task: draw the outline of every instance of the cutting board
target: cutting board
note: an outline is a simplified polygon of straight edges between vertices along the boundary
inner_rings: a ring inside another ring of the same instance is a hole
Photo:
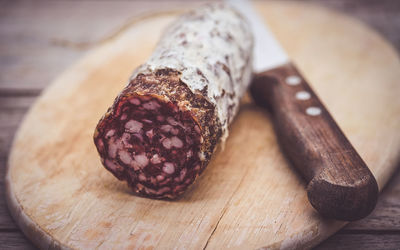
[[[253,105],[249,99],[245,100],[236,119],[230,128],[230,135],[224,151],[219,150],[202,176],[181,199],[174,201],[151,200],[133,195],[125,183],[120,182],[102,167],[92,140],[95,125],[127,81],[133,69],[146,60],[163,30],[181,11],[151,13],[136,19],[127,29],[95,48],[64,73],[47,88],[28,113],[15,138],[9,161],[6,183],[8,204],[13,217],[26,235],[39,247],[44,248],[110,249],[173,249],[208,249],[303,248],[314,246],[342,227],[346,223],[322,218],[310,205],[307,199],[304,182],[282,155],[268,114]],[[288,2],[257,2],[256,6],[293,59],[373,172],[382,188],[394,170],[400,155],[400,61],[394,49],[375,32],[358,21],[338,13],[311,5]]]

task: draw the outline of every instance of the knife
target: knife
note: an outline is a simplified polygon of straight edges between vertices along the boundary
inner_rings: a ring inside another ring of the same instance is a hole
[[[323,216],[339,220],[351,221],[360,219],[371,213],[377,203],[378,191],[377,182],[365,163],[356,151],[305,79],[275,38],[272,33],[258,15],[248,0],[230,0],[229,3],[240,13],[247,18],[251,26],[255,40],[253,65],[254,69],[254,78],[250,88],[250,92],[256,104],[268,110],[271,115],[281,148],[293,166],[295,166],[307,182],[307,193],[310,204]]]

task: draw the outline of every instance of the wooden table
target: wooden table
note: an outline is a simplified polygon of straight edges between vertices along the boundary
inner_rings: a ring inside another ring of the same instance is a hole
[[[0,1],[0,186],[0,196],[5,196],[3,187],[5,170],[9,149],[15,132],[24,115],[41,91],[45,87],[59,74],[87,51],[111,36],[129,22],[132,17],[155,8],[173,8],[177,6],[188,6],[192,3],[156,1],[137,1],[133,2],[123,1],[62,1]],[[381,194],[378,204],[374,212],[365,219],[351,223],[317,247],[317,249],[399,249],[400,245],[400,169],[398,169]],[[396,0],[384,0],[380,1],[366,0],[312,0],[310,1],[343,11],[364,21],[377,30],[400,51],[400,2]],[[4,198],[0,202],[0,249],[35,249],[24,236],[12,220],[7,209]]]

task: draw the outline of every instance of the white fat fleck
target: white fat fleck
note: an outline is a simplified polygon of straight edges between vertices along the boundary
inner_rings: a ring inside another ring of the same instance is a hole
[[[167,149],[169,149],[173,146],[172,145],[171,139],[167,138],[166,138],[163,140],[162,141],[163,146]]]
[[[152,164],[157,164],[161,163],[161,159],[158,154],[154,154],[151,159],[152,160],[150,160]]]
[[[160,189],[157,191],[157,194],[162,194],[166,192],[170,191],[170,187],[164,187]]]
[[[171,138],[171,142],[172,146],[176,147],[177,148],[182,148],[183,144],[183,143],[178,137],[174,136]]]
[[[108,151],[109,157],[114,158],[116,157],[116,154],[119,148],[120,149],[122,147],[121,142],[120,140],[116,140],[113,138],[109,141],[108,146]]]
[[[204,161],[205,159],[205,157],[204,152],[200,152],[199,151],[198,156],[200,160],[200,161]]]
[[[179,177],[181,182],[183,180],[187,172],[187,169],[185,168],[183,168],[180,173],[180,176]]]
[[[170,132],[174,135],[177,135],[179,133],[179,129],[176,127],[172,127],[172,126],[168,124],[165,124],[160,127],[160,128],[162,131],[167,133]]]
[[[310,107],[306,109],[306,114],[312,116],[316,116],[320,115],[322,111],[321,110],[319,107]]]
[[[105,138],[107,139],[111,138],[113,135],[114,137],[115,131],[114,129],[111,129],[106,133]]]
[[[120,119],[123,121],[124,120],[127,118],[127,114],[122,114]]]
[[[132,162],[132,158],[129,152],[121,150],[118,153],[119,157],[122,162],[126,164],[130,164]]]
[[[137,133],[140,132],[141,128],[142,130],[143,124],[135,120],[129,120],[125,125],[125,130],[126,128],[129,132],[133,133]]]
[[[142,121],[147,123],[152,124],[153,122],[153,121],[146,119],[142,119]]]
[[[139,168],[142,168],[148,165],[149,160],[143,152],[142,154],[136,155],[134,157],[135,165],[136,163]]]
[[[173,174],[175,172],[175,168],[173,163],[168,162],[164,163],[164,164],[163,168],[162,168],[165,173],[169,174]]]
[[[164,132],[170,132],[171,131],[173,127],[170,125],[168,124],[164,124],[166,125],[163,125],[159,128]]]
[[[174,126],[178,125],[179,124],[174,118],[170,117],[168,117],[167,120],[168,123]]]
[[[311,98],[311,94],[309,92],[305,91],[300,91],[298,92],[297,92],[295,96],[297,100],[307,100]]]
[[[121,138],[122,144],[123,142],[124,147],[128,148],[132,148],[132,146],[129,142],[129,141],[131,137],[132,136],[128,133],[123,133],[122,137]]]
[[[146,136],[150,139],[152,139],[154,135],[153,129],[146,131]]]
[[[214,3],[199,8],[182,16],[175,22],[169,26],[149,60],[134,71],[131,79],[135,78],[140,73],[149,74],[161,69],[172,69],[181,72],[181,81],[194,93],[206,90],[205,96],[209,102],[215,105],[217,116],[222,126],[222,139],[223,143],[227,137],[229,124],[238,110],[239,102],[250,83],[252,75],[252,58],[253,38],[247,22],[234,10],[226,4],[220,3]],[[231,73],[225,72],[224,68]]]
[[[144,109],[150,110],[154,110],[160,107],[161,106],[157,103],[158,102],[152,101],[148,102],[143,104]]]
[[[111,145],[110,147],[109,145],[108,153],[109,157],[113,158],[117,157],[116,156],[117,149],[115,145]]]
[[[139,99],[137,98],[133,98],[129,100],[130,102],[131,103],[135,105],[140,105],[141,103]]]
[[[156,178],[157,181],[162,181],[166,178],[162,175],[157,175]]]
[[[141,173],[141,175],[140,173],[138,177],[140,181],[146,181],[146,179],[147,179],[145,175]]]

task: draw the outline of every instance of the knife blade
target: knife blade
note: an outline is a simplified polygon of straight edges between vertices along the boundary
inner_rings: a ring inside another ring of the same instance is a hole
[[[250,92],[256,104],[267,109],[270,113],[282,150],[293,166],[295,166],[307,182],[307,195],[312,206],[323,216],[336,219],[349,221],[361,219],[371,213],[376,204],[378,195],[378,187],[375,178],[363,160],[351,144],[333,118],[297,68],[291,61],[288,55],[254,9],[251,3],[245,0],[230,0],[229,3],[240,13],[246,17],[252,28],[255,42],[253,66],[255,75],[250,88]]]
[[[289,62],[289,57],[272,33],[260,17],[255,11],[249,1],[243,0],[233,0],[228,2],[240,13],[245,16],[249,23],[251,28],[254,35],[253,62],[253,68],[256,73],[259,73],[287,63]]]

